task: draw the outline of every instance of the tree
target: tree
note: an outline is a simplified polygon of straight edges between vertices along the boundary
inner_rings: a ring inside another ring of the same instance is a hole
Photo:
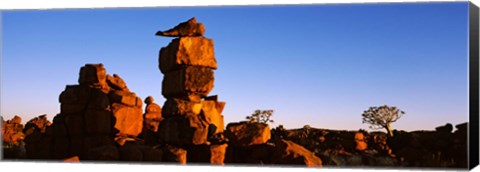
[[[273,110],[255,110],[255,112],[251,115],[246,117],[246,119],[250,121],[250,122],[254,122],[265,123],[265,124],[269,122],[271,123],[275,122],[274,121],[270,119],[273,114]]]
[[[391,127],[391,123],[395,122],[402,117],[405,112],[401,110],[394,106],[390,107],[386,105],[382,105],[384,106],[375,107],[371,107],[362,114],[363,120],[362,124],[363,123],[367,123],[371,125],[370,128],[375,129],[385,128],[389,137],[393,137],[393,133]]]

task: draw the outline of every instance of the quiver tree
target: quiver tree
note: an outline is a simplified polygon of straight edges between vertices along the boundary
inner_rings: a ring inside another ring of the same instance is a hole
[[[371,125],[370,128],[373,129],[378,129],[385,128],[389,137],[392,137],[393,135],[391,127],[391,124],[401,118],[405,112],[401,110],[394,106],[390,107],[386,105],[382,105],[384,106],[375,107],[371,107],[362,114],[363,120],[362,124],[363,123],[367,123]]]
[[[255,110],[255,112],[251,115],[246,117],[247,120],[249,120],[249,122],[256,122],[263,123],[267,124],[268,122],[273,123],[274,121],[270,119],[273,114],[273,110]]]

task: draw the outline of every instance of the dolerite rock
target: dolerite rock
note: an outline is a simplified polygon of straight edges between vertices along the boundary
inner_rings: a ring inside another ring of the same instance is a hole
[[[198,145],[207,143],[207,140],[209,124],[206,120],[201,118],[199,115],[191,114],[187,114],[180,116],[174,116],[167,118],[163,119],[160,123],[159,128],[159,132],[158,132],[161,142],[169,144],[178,145],[190,145],[188,144]]]
[[[113,76],[109,75],[106,76],[106,80],[109,86],[116,90],[121,90],[128,91],[127,85],[126,84],[122,78],[116,74],[113,74]]]
[[[52,150],[51,154],[54,159],[62,159],[73,156],[77,156],[82,160],[88,160],[119,159],[117,158],[107,158],[99,153],[95,153],[99,148],[114,146],[116,140],[134,139],[142,132],[143,123],[142,100],[129,90],[124,80],[117,73],[112,76],[106,74],[106,70],[102,64],[87,64],[80,69],[79,85],[67,85],[65,89],[59,97],[61,113],[54,117],[54,123],[51,128],[53,134],[52,145],[55,149]],[[125,138],[123,139],[118,139],[114,137]],[[94,156],[90,155],[93,150]]]
[[[217,63],[215,59],[214,54],[213,40],[207,38],[201,37],[184,37],[175,39],[166,47],[165,47],[160,50],[159,59],[160,63],[159,67],[162,73],[167,73],[181,68],[186,65],[191,66],[198,66],[207,67],[213,69],[217,69]]]
[[[162,116],[165,118],[172,116],[182,115],[189,114],[195,114],[195,115],[199,114],[202,108],[202,103],[200,102],[194,102],[178,98],[169,98],[165,103],[162,110]]]
[[[25,136],[24,133],[24,127],[21,123],[22,120],[21,117],[15,116],[10,120],[4,121],[2,123],[2,139],[4,144],[9,145],[17,145],[23,141]]]
[[[187,152],[185,149],[178,147],[170,145],[168,145],[164,148],[163,153],[163,158],[162,158],[164,162],[173,162],[182,164],[186,164],[187,160]]]
[[[273,164],[294,165],[305,165],[311,167],[313,166],[320,167],[322,166],[322,162],[320,158],[314,155],[314,153],[299,145],[291,141],[281,139],[276,141],[275,146],[275,151],[273,154],[271,161]]]
[[[229,123],[226,128],[225,134],[226,136],[229,140],[229,144],[235,146],[248,146],[267,143],[266,142],[270,139],[271,135],[269,125],[264,123],[248,122],[241,122],[237,123]]]
[[[102,146],[98,147],[89,149],[88,154],[88,160],[107,161],[114,161],[119,160],[120,155],[119,154],[118,148],[115,146]]]
[[[214,75],[213,71],[209,68],[205,67],[192,66],[188,66],[181,69],[169,72],[164,74],[164,77],[162,83],[162,94],[165,98],[183,96],[191,94],[197,94],[202,97],[206,97],[213,88],[214,84]]]
[[[106,79],[106,71],[102,63],[99,64],[87,64],[80,69],[80,76],[78,80],[78,81],[81,85],[90,85],[90,86],[104,90],[106,92],[110,91],[109,90]]]
[[[25,137],[25,146],[26,150],[27,158],[32,159],[51,159],[51,148],[53,131],[50,126],[51,122],[47,120],[46,115],[41,115],[32,119],[27,122],[24,129]]]
[[[368,146],[364,137],[364,136],[363,132],[356,132],[354,138],[356,144],[356,148],[355,149],[359,151],[363,151],[367,149],[368,147]]]
[[[453,129],[453,128],[452,124],[448,123],[446,125],[437,127],[435,129],[438,133],[445,134],[451,134]]]
[[[201,36],[204,34],[205,30],[205,29],[202,23],[197,23],[195,17],[193,17],[187,21],[179,24],[173,28],[166,31],[159,31],[155,34],[158,36],[178,37],[193,36]]]
[[[215,131],[211,134],[216,134],[224,132],[224,127],[225,129],[223,115],[221,115],[221,114],[226,103],[224,102],[219,102],[215,100],[206,100],[201,102],[202,106],[201,107],[201,112],[200,114],[209,124],[213,124],[215,127]]]
[[[160,143],[169,145],[164,152],[164,159],[168,161],[181,162],[199,162],[217,164],[223,164],[227,145],[222,133],[224,130],[224,125],[222,112],[226,102],[219,102],[217,96],[208,96],[214,85],[214,74],[213,70],[217,69],[217,63],[214,54],[213,40],[203,37],[205,30],[202,24],[196,22],[195,17],[188,21],[180,24],[172,29],[164,32],[160,31],[155,35],[164,36],[180,37],[171,41],[168,46],[161,48],[159,55],[159,69],[164,75],[162,82],[162,94],[167,100],[161,110],[162,118],[158,126],[157,136]],[[178,158],[189,152],[189,158]]]
[[[133,107],[125,105],[118,103],[113,103],[112,106],[112,111],[115,118],[115,129],[119,131],[117,134],[119,136],[131,136],[135,137],[139,135],[142,131],[143,123],[142,111],[141,106]]]
[[[158,131],[158,127],[163,118],[161,114],[162,110],[162,109],[158,104],[154,103],[154,100],[152,96],[148,96],[144,101],[146,105],[145,110],[145,112],[143,116],[143,127],[141,136],[143,139],[145,144],[150,145],[156,145],[158,141],[158,135],[156,134]]]

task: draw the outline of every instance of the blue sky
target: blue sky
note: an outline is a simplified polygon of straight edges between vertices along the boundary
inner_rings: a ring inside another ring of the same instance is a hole
[[[169,43],[171,38],[153,36],[156,31],[168,29],[194,16],[206,27],[206,37],[213,39],[219,69],[215,71],[215,86],[210,95],[218,94],[220,100],[228,102],[223,113],[226,123],[240,121],[257,109],[274,109],[274,126],[282,124],[288,128],[298,128],[304,125],[320,128],[356,130],[362,128],[367,129],[368,125],[362,124],[361,113],[369,107],[385,104],[395,106],[405,111],[406,115],[394,124],[393,128],[407,130],[430,129],[448,122],[454,124],[468,121],[468,2],[450,3],[359,4],[272,6],[142,8],[55,10],[26,10],[2,11],[1,107],[0,114],[8,118],[18,114],[26,120],[41,114],[47,114],[51,120],[59,111],[58,97],[67,85],[77,84],[79,68],[87,63],[103,63],[109,74],[117,73],[126,81],[129,88],[142,98],[152,94],[158,104],[163,105],[165,100],[161,95],[161,82],[163,77],[158,68],[158,50]]]

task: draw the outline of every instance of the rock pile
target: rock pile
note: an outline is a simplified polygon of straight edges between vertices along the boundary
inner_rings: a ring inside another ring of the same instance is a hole
[[[159,141],[163,144],[169,144],[168,149],[165,149],[167,154],[172,155],[171,161],[183,163],[190,162],[207,162],[215,164],[223,164],[223,154],[227,146],[223,143],[209,139],[215,135],[222,133],[224,129],[224,125],[222,112],[226,102],[219,102],[217,96],[208,96],[209,92],[213,89],[214,75],[213,69],[217,69],[217,63],[214,54],[213,40],[203,37],[205,30],[202,23],[196,23],[196,19],[193,18],[165,32],[160,31],[155,35],[162,36],[179,37],[172,40],[167,47],[161,48],[159,55],[159,69],[164,75],[162,83],[162,95],[167,99],[161,112],[163,118],[158,127],[158,131]]]
[[[57,159],[62,159],[77,156],[82,160],[96,160],[100,159],[104,160],[98,153],[98,149],[107,149],[112,148],[115,153],[115,140],[121,147],[128,140],[134,139],[141,133],[143,125],[142,108],[142,100],[129,90],[125,82],[116,73],[112,76],[107,74],[103,64],[87,64],[80,69],[79,81],[79,85],[67,85],[65,89],[59,97],[61,112],[54,117],[52,126],[53,134],[53,147],[52,158]]]
[[[1,124],[2,130],[1,130],[3,145],[5,146],[16,145],[20,144],[23,140],[24,139],[23,126],[21,123],[22,119],[18,116],[14,116],[12,119],[5,121],[4,120],[2,116],[2,126]]]

